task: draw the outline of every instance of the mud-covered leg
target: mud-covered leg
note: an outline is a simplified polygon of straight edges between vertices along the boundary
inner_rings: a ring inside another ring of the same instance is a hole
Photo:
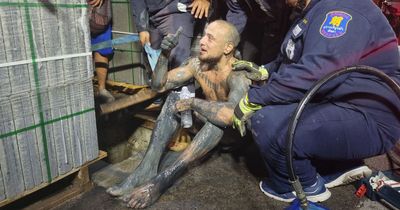
[[[194,138],[194,139],[187,149],[184,151],[174,163],[156,176],[147,182],[143,185],[133,190],[129,197],[126,197],[124,201],[128,202],[128,206],[134,208],[144,208],[150,205],[156,201],[161,195],[164,191],[168,189],[182,174],[186,169],[193,161],[202,157],[216,146],[222,137],[223,135],[223,130],[217,127],[212,124],[207,122]]]
[[[165,150],[167,144],[179,126],[178,121],[174,113],[174,109],[175,103],[179,98],[177,93],[172,92],[168,96],[160,114],[157,119],[155,126],[153,130],[148,148],[143,159],[139,165],[123,182],[118,185],[113,186],[107,189],[108,193],[114,196],[121,196],[125,194],[130,192],[133,188],[147,181],[153,177],[157,174],[159,162],[162,155]]]

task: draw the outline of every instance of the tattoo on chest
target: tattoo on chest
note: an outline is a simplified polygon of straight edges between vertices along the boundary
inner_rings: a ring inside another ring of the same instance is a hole
[[[211,80],[210,81],[209,75],[206,74],[201,71],[201,69],[200,62],[198,58],[195,58],[192,63],[192,65],[194,68],[197,74],[197,75],[203,80],[198,82],[203,83],[209,88],[216,91],[222,88],[222,85],[219,83],[215,82]]]
[[[216,91],[221,89],[221,84],[210,80],[206,74],[202,73],[198,73],[198,75],[204,82],[206,86]]]

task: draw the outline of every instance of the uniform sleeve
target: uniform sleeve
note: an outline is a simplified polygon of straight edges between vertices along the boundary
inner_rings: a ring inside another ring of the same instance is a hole
[[[281,54],[279,52],[279,54],[276,59],[270,62],[270,63],[262,65],[267,69],[267,70],[270,75],[278,70],[279,67],[281,62],[282,62],[283,58]]]
[[[131,2],[132,12],[133,16],[137,31],[139,32],[146,31],[148,30],[149,22],[149,16],[146,3],[145,0],[131,0]]]
[[[238,2],[238,0],[227,0],[226,2],[228,9],[226,16],[226,20],[234,25],[237,29],[239,33],[242,33],[244,29],[247,22],[247,16],[245,12]]]
[[[354,12],[348,11],[342,11],[345,16],[347,14],[350,19],[341,21],[335,17],[333,13],[338,10],[326,11],[316,12],[308,23],[308,29],[303,38],[303,50],[297,62],[289,64],[282,64],[277,72],[272,73],[267,84],[263,86],[252,86],[248,93],[250,102],[263,105],[274,104],[286,104],[300,101],[303,97],[306,91],[311,88],[313,84],[326,75],[343,67],[357,64],[361,57],[374,49],[368,49],[369,41],[373,35],[370,34],[371,28],[371,24],[362,16]],[[345,77],[342,77],[330,82],[321,89],[321,92],[326,92],[336,87],[342,83]],[[343,31],[334,30],[328,31],[329,27],[334,26],[340,23],[347,23]],[[287,46],[283,46],[283,50]],[[294,33],[290,30],[289,33]]]

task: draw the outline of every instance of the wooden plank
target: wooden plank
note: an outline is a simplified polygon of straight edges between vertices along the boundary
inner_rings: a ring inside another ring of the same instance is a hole
[[[155,125],[155,123],[150,121],[144,121],[140,126],[148,129],[153,130]]]
[[[42,204],[37,207],[46,205],[47,209],[49,208],[46,203],[56,202],[54,201],[60,202],[72,197],[90,188],[90,182],[89,177],[88,166],[106,157],[108,153],[100,150],[98,158],[88,162],[78,168],[73,169],[69,172],[53,179],[50,183],[44,183],[22,193],[12,198],[7,199],[0,202],[0,207],[4,206],[21,198],[28,195],[33,193],[72,174],[78,172],[78,173],[73,182],[72,187],[66,189],[53,197],[53,196],[45,203],[46,199],[40,202]],[[41,209],[46,209],[46,208],[38,208]]]
[[[143,88],[136,92],[136,93],[114,101],[109,103],[103,104],[100,105],[100,110],[101,114],[107,114],[127,107],[138,104],[143,102],[154,98],[158,95],[160,95],[155,91],[154,91],[149,88]]]
[[[142,111],[143,112],[139,112],[133,115],[133,117],[139,119],[147,121],[154,123],[156,122],[158,113]]]
[[[122,82],[115,81],[111,80],[106,80],[106,85],[112,89],[119,89],[120,91],[129,93],[133,91],[137,91],[137,90],[149,87],[148,85],[138,85]],[[97,78],[94,78],[93,81],[97,83],[98,82]]]
[[[48,197],[40,200],[31,205],[30,205],[23,209],[25,209],[46,210],[61,204],[66,201],[73,198],[78,195],[82,193],[87,191],[93,187],[92,182],[90,182],[88,166],[85,166],[80,168],[70,186],[62,190],[62,191]]]

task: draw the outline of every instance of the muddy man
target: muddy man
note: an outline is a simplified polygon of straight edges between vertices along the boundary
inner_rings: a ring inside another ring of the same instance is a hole
[[[251,82],[247,77],[246,72],[232,71],[232,65],[237,59],[233,56],[239,41],[239,35],[235,27],[226,21],[218,20],[211,23],[206,27],[204,35],[200,41],[200,52],[198,57],[191,58],[182,66],[168,71],[167,66],[169,52],[176,46],[178,34],[166,36],[162,43],[162,52],[152,77],[152,88],[160,92],[170,90],[183,85],[194,78],[202,89],[205,99],[194,98],[179,100],[179,94],[172,92],[168,96],[160,114],[157,119],[151,138],[149,146],[143,159],[135,171],[120,184],[110,188],[106,191],[113,196],[120,196],[131,208],[144,208],[155,202],[182,174],[188,168],[189,164],[205,155],[217,145],[223,135],[223,128],[232,125],[232,120],[234,108],[245,94]],[[192,142],[172,164],[162,171],[158,172],[160,160],[167,145],[174,133],[180,127],[180,120],[176,113],[189,109],[193,110],[196,116],[204,122],[203,126],[194,138]]]

